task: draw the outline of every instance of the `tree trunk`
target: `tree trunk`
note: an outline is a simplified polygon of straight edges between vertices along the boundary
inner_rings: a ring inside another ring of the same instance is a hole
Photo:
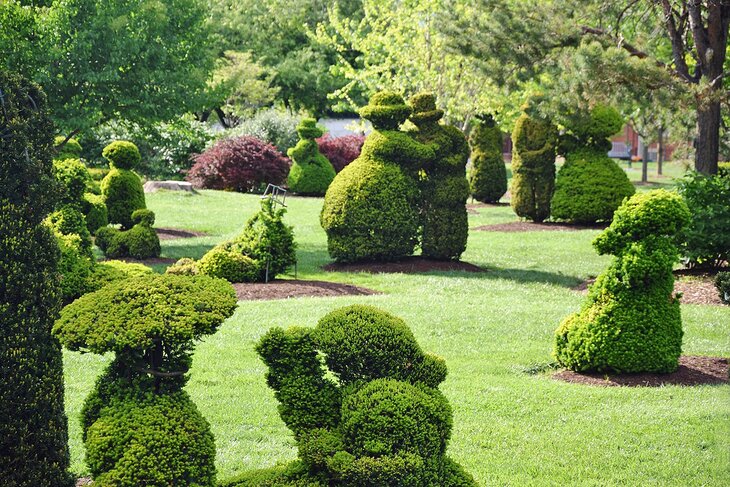
[[[648,170],[649,148],[649,144],[645,141],[643,142],[642,161],[642,170],[641,183],[648,183]]]
[[[661,176],[663,171],[664,151],[664,128],[660,127],[658,131],[658,141],[657,164],[657,174]]]
[[[698,108],[697,113],[697,135],[695,159],[695,167],[697,171],[708,175],[717,174],[718,168],[721,116],[721,107],[719,102],[713,102],[707,106]]]

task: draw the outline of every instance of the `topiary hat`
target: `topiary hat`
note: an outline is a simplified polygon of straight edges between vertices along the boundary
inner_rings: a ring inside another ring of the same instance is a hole
[[[321,136],[324,134],[324,130],[318,126],[316,120],[313,118],[305,118],[301,120],[296,129],[299,136],[303,139],[313,139]]]
[[[401,96],[396,93],[388,91],[381,91],[371,97],[368,105],[359,110],[360,116],[370,121],[376,129],[394,130],[409,117],[412,111]]]
[[[416,124],[420,122],[434,122],[439,120],[444,116],[444,111],[436,108],[435,97],[432,93],[419,93],[410,98],[409,102],[412,108],[413,112],[409,119]]]

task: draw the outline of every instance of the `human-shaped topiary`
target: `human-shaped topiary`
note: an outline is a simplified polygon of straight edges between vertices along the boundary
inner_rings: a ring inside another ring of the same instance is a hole
[[[78,140],[74,138],[69,138],[67,141],[65,136],[60,135],[55,137],[54,141],[55,151],[53,158],[55,160],[76,159],[80,159],[83,150]]]
[[[296,146],[287,150],[287,155],[291,158],[292,162],[288,177],[288,186],[291,191],[302,195],[323,196],[335,176],[335,169],[325,156],[320,153],[315,139],[323,135],[323,130],[317,126],[315,118],[304,118],[296,128],[300,138]]]
[[[215,445],[209,426],[183,389],[191,363],[194,341],[215,332],[221,323],[232,314],[236,306],[235,292],[226,281],[203,276],[151,275],[119,281],[80,298],[65,308],[52,330],[66,348],[102,354],[113,351],[116,355],[86,400],[82,412],[82,434],[86,448],[88,465],[96,485],[123,487],[146,485],[215,485]]]
[[[364,143],[360,156],[338,173],[326,193],[320,219],[322,226],[327,234],[329,255],[338,262],[371,261],[392,261],[412,254],[417,243],[419,221],[417,184],[412,175],[416,174],[425,160],[433,159],[433,149],[417,142],[406,133],[397,129],[412,112],[401,96],[391,92],[380,92],[372,97],[369,104],[360,110],[360,115],[373,124],[373,130]]]
[[[657,190],[646,193],[634,195],[617,210],[610,226],[594,240],[593,245],[600,254],[612,254],[616,256],[609,268],[600,275],[590,289],[589,295],[581,310],[565,319],[556,331],[554,354],[560,364],[577,371],[609,371],[626,373],[641,372],[672,372],[677,368],[682,344],[682,329],[679,300],[673,295],[673,266],[678,260],[679,255],[675,240],[678,233],[689,221],[690,215],[686,205],[678,195],[664,190]]]
[[[134,225],[130,230],[121,230],[111,227],[101,227],[96,234],[96,245],[104,252],[105,256],[112,258],[131,257],[138,259],[143,259],[159,257],[161,250],[160,241],[156,231],[152,228],[155,218],[154,212],[146,209],[133,211],[132,218]]]
[[[506,192],[508,188],[507,173],[502,153],[503,139],[502,132],[491,115],[478,116],[470,134],[470,139],[472,168],[469,174],[470,187],[473,198],[484,203],[497,203]]]
[[[101,185],[102,195],[107,206],[109,222],[113,224],[117,223],[121,225],[123,229],[129,229],[133,226],[132,213],[137,210],[146,208],[144,192],[141,180],[132,170],[139,164],[141,157],[138,149],[133,143],[126,141],[115,141],[105,147],[102,153],[103,157],[110,162],[110,171],[103,179]]]
[[[315,328],[271,329],[255,348],[269,368],[266,379],[280,403],[279,410],[282,419],[293,432],[299,451],[299,459],[288,466],[248,473],[227,482],[227,486],[296,486],[300,485],[425,487],[430,486],[476,486],[472,477],[445,455],[452,425],[452,412],[447,400],[437,388],[447,375],[444,360],[423,352],[409,329],[402,320],[374,307],[355,305],[336,310],[322,318]],[[326,369],[321,362],[320,355],[325,357]]]
[[[610,136],[618,132],[623,125],[623,120],[617,111],[610,107],[597,105],[584,116],[576,118],[568,128],[568,133],[564,135],[560,151],[565,157],[565,162],[558,172],[555,187],[555,191],[551,204],[551,214],[553,218],[576,223],[594,223],[600,221],[610,221],[616,209],[620,206],[624,199],[634,194],[635,190],[627,175],[607,154],[611,147]]]
[[[424,93],[414,96],[409,101],[413,111],[409,119],[419,130],[412,132],[416,140],[433,148],[435,158],[423,162],[422,172],[418,180],[420,192],[421,230],[421,240],[422,254],[426,257],[442,260],[458,260],[466,248],[468,233],[468,219],[466,204],[469,194],[469,186],[466,176],[465,170],[469,155],[469,147],[465,136],[458,128],[438,123],[444,112],[436,108],[434,94]]]
[[[550,121],[523,113],[517,120],[512,135],[513,145],[512,171],[513,175],[510,188],[512,208],[518,216],[540,223],[550,216],[550,202],[553,194],[555,179],[555,165],[557,134],[557,129]]]

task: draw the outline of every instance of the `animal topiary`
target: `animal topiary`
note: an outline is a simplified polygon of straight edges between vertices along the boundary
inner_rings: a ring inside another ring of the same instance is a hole
[[[475,200],[485,203],[497,203],[508,189],[506,168],[502,154],[503,136],[501,131],[490,114],[485,116],[478,117],[470,135],[472,169],[469,175],[471,194]]]
[[[555,175],[555,163],[557,135],[557,129],[550,121],[540,118],[532,117],[524,113],[518,118],[513,131],[512,138],[514,145],[512,164],[513,177],[510,188],[512,208],[518,216],[538,222],[544,221],[550,214],[550,202],[554,191]]]
[[[623,120],[615,109],[599,105],[593,108],[587,116],[577,121],[574,126],[568,127],[570,140],[565,146],[565,163],[558,172],[551,207],[552,218],[583,224],[605,221],[610,221],[615,211],[625,199],[634,194],[635,190],[627,175],[606,153],[610,148],[609,137],[619,131],[623,125]]]
[[[141,180],[132,170],[139,164],[141,157],[137,148],[133,143],[125,141],[115,141],[104,148],[102,155],[110,162],[110,170],[101,183],[101,189],[108,212],[109,223],[119,223],[123,229],[130,229],[134,223],[132,219],[132,213],[137,210],[146,208],[144,192]]]
[[[155,217],[154,212],[144,209],[133,211],[132,220],[135,224],[131,229],[123,231],[110,227],[101,227],[96,234],[96,245],[104,252],[106,256],[111,258],[130,257],[141,259],[159,257],[161,250],[159,237],[152,227]]]
[[[288,186],[290,190],[298,194],[319,196],[323,196],[335,176],[335,171],[331,163],[319,152],[317,143],[314,139],[323,135],[323,130],[317,126],[315,119],[305,117],[296,128],[300,138],[296,146],[288,150],[287,154],[291,158],[292,162],[288,177]]]
[[[360,156],[337,175],[326,192],[320,220],[327,234],[329,255],[338,262],[395,260],[412,254],[416,244],[419,224],[418,201],[418,187],[412,175],[417,173],[423,161],[433,158],[433,149],[415,141],[407,134],[397,130],[411,112],[401,96],[391,92],[380,92],[372,97],[369,105],[360,110],[361,116],[371,121],[374,129],[365,142]]]
[[[443,260],[458,260],[466,248],[468,233],[468,217],[466,207],[466,202],[469,195],[469,185],[466,178],[465,169],[469,156],[469,146],[463,133],[456,127],[438,124],[444,112],[436,108],[434,94],[422,93],[411,98],[410,103],[413,110],[410,120],[419,130],[412,132],[417,141],[428,145],[434,149],[434,159],[424,162],[419,176],[421,223],[421,242],[422,254],[426,257]]]
[[[593,245],[600,254],[612,254],[616,256],[609,268],[600,275],[590,289],[589,296],[579,312],[566,318],[556,331],[554,354],[560,364],[577,371],[652,372],[672,372],[677,368],[682,344],[682,328],[679,301],[673,294],[672,268],[679,256],[675,241],[677,235],[690,219],[689,211],[679,195],[662,190],[657,190],[635,195],[617,209],[610,227],[594,240]]]
[[[268,367],[267,382],[274,389],[282,419],[293,431],[299,451],[299,460],[285,466],[245,474],[223,484],[230,487],[257,486],[310,486],[314,485],[423,487],[436,485],[469,487],[476,485],[472,477],[446,456],[446,449],[452,426],[452,412],[447,400],[437,388],[447,374],[443,360],[424,353],[402,320],[370,306],[355,305],[337,310],[325,316],[313,330],[303,328],[271,329],[255,347]],[[321,364],[320,355],[325,355],[327,369]]]

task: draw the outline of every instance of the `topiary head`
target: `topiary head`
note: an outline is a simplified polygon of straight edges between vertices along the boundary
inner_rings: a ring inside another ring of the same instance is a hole
[[[132,220],[135,224],[140,224],[146,226],[150,226],[154,225],[155,219],[155,214],[153,211],[146,209],[138,209],[133,212],[131,216]]]
[[[136,145],[131,142],[119,140],[111,143],[104,148],[102,152],[102,156],[109,161],[110,164],[119,169],[125,169],[130,170],[135,168],[139,163],[141,159],[140,153]]]
[[[321,136],[324,134],[324,130],[319,126],[314,118],[304,118],[297,126],[297,132],[302,139],[313,139]]]
[[[400,125],[404,122],[411,113],[411,108],[407,105],[402,97],[396,93],[388,91],[381,91],[370,98],[369,104],[361,109],[359,113],[362,117],[370,121],[376,130],[397,130]]]
[[[437,109],[435,96],[431,93],[419,93],[410,98],[409,103],[412,109],[412,113],[409,118],[415,125],[420,126],[429,123],[434,123],[441,119],[444,114],[443,110]]]
[[[77,158],[69,157],[62,159],[55,159],[53,163],[56,177],[57,180],[62,183],[65,190],[64,202],[73,204],[80,205],[84,196],[87,186],[91,179],[90,173],[84,164]]]
[[[612,107],[604,105],[595,105],[585,117],[580,117],[570,129],[572,133],[576,136],[582,145],[594,145],[603,148],[606,144],[607,139],[620,131],[624,123],[624,120],[617,110]]]
[[[67,138],[63,136],[56,136],[54,140],[54,146],[56,146],[56,154],[54,158],[55,160],[74,159],[80,158],[82,151],[82,147],[76,139],[70,138],[62,147],[57,147]]]

